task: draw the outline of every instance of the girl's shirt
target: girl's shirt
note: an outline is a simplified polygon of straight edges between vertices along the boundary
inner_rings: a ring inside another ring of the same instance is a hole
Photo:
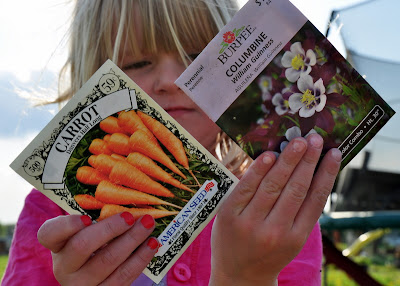
[[[67,215],[64,211],[41,193],[34,189],[26,198],[24,207],[17,222],[9,255],[9,261],[1,285],[60,285],[55,279],[52,270],[52,260],[50,251],[42,246],[37,239],[37,231],[46,220],[61,215]],[[210,240],[213,221],[212,220],[178,260],[165,277],[158,285],[166,286],[191,285],[208,285],[211,269],[211,249]],[[294,260],[282,270],[278,278],[279,285],[293,285],[297,281],[302,281],[302,285],[321,286],[322,248],[322,241],[318,223],[314,228],[306,244]],[[136,286],[151,286],[156,285],[143,274],[131,285]]]

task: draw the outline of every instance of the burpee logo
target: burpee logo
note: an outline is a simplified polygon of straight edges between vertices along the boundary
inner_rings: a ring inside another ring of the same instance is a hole
[[[223,34],[223,40],[221,44],[221,48],[219,52],[219,54],[223,53],[228,46],[229,48],[229,44],[231,44],[234,40],[235,42],[236,37],[244,30],[245,26],[240,27],[242,28],[237,29],[233,29],[233,31],[229,31]]]
[[[221,48],[219,52],[219,55],[217,59],[223,64],[235,53],[237,49],[241,47],[243,43],[247,40],[254,31],[256,29],[248,25],[247,27],[245,26],[240,27],[242,28],[236,29],[236,28],[231,31],[228,31],[223,34],[223,40],[221,44],[220,43]]]

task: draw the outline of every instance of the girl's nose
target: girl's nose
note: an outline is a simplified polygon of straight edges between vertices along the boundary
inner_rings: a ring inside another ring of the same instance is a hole
[[[184,71],[185,67],[180,58],[179,55],[174,55],[166,54],[160,56],[158,63],[157,70],[157,77],[155,81],[155,89],[156,93],[161,94],[171,94],[180,90],[180,88],[174,84],[175,81],[181,74]]]

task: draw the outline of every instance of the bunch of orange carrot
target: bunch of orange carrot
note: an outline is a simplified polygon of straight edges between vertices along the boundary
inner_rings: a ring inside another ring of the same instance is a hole
[[[187,178],[164,151],[161,145],[166,148],[180,165],[193,175],[189,168],[188,158],[182,143],[170,130],[157,120],[140,111],[121,111],[117,116],[110,116],[99,123],[100,129],[107,133],[102,139],[97,138],[92,141],[89,147],[91,154],[88,160],[89,165],[78,168],[76,175],[77,180],[83,184],[96,186],[96,190],[94,195],[79,194],[74,197],[77,203],[85,210],[101,210],[98,220],[101,220],[112,215],[125,211],[132,213],[135,218],[148,214],[152,215],[155,219],[172,215],[177,215],[178,211],[171,211],[164,209],[154,208],[155,205],[167,205],[177,209],[182,208],[159,197],[176,198],[173,192],[166,188],[164,183],[191,193],[195,193],[158,164],[160,164],[184,179]]]

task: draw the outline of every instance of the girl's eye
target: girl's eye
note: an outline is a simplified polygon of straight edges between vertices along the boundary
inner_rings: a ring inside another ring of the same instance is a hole
[[[151,64],[151,62],[149,61],[140,61],[138,62],[130,63],[126,65],[123,66],[123,70],[138,69],[144,68],[145,67]]]

